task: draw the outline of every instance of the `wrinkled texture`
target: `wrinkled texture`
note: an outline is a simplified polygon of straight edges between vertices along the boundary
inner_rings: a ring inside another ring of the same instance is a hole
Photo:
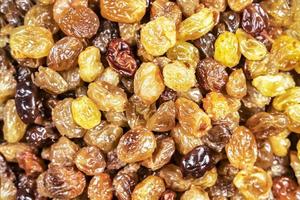
[[[242,169],[253,166],[256,161],[257,157],[257,146],[255,138],[251,131],[246,128],[242,126],[239,127],[233,131],[232,136],[225,148],[228,159],[233,166],[237,168]]]
[[[132,129],[126,133],[122,136],[117,147],[117,151],[118,157],[121,161],[128,163],[131,163],[144,160],[151,157],[157,145],[156,140],[153,133],[150,131],[144,128],[134,128],[136,129]]]
[[[145,49],[147,53],[148,53],[154,56],[158,56],[162,55],[168,51],[168,49],[174,46],[176,42],[176,29],[175,22],[172,21],[168,18],[163,16],[157,18],[152,21],[148,22],[141,30],[141,43]]]
[[[111,179],[109,175],[105,173],[102,173],[98,175],[93,177],[90,182],[88,188],[88,195],[89,199],[94,200],[99,200],[97,199],[106,200],[111,200],[113,196],[113,192],[112,183]]]
[[[135,188],[132,194],[132,200],[159,200],[160,197],[165,190],[165,185],[163,181],[160,177],[156,176],[148,176],[148,177],[138,184]]]

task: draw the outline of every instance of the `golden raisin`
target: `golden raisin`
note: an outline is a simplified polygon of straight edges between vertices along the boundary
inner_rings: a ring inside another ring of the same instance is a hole
[[[71,109],[74,120],[77,124],[86,129],[90,129],[94,127],[100,123],[101,119],[101,113],[98,109],[95,103],[90,99],[86,96],[82,96],[72,101]]]
[[[214,92],[209,92],[203,100],[203,107],[206,112],[211,119],[215,121],[217,121],[225,118],[231,111],[228,102],[226,98],[222,93]]]

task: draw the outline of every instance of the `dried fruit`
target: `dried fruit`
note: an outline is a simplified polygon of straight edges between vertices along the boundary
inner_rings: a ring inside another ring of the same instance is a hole
[[[113,192],[112,183],[111,179],[109,175],[105,173],[102,173],[98,175],[93,177],[90,182],[88,188],[88,195],[89,199],[94,200],[100,199],[103,200],[111,200],[113,197]]]
[[[159,17],[164,16],[175,22],[176,26],[177,25],[181,22],[182,18],[182,13],[178,5],[175,3],[168,0],[156,0],[152,3],[151,8],[151,20],[153,20]]]
[[[65,137],[61,137],[58,141],[51,146],[50,154],[50,158],[51,162],[53,165],[64,166],[72,166],[74,162],[74,159],[78,150],[79,150],[79,146],[67,138]]]
[[[156,147],[156,140],[153,133],[150,131],[144,128],[134,128],[136,129],[132,129],[126,133],[122,136],[117,147],[118,158],[122,161],[128,163],[132,163],[144,160],[151,157]]]
[[[177,118],[181,127],[187,132],[197,137],[200,137],[206,134],[207,132],[211,127],[211,121],[209,117],[197,104],[190,100],[183,98],[178,98],[175,103]]]
[[[221,120],[225,118],[230,112],[231,111],[227,100],[225,96],[221,93],[215,92],[209,92],[203,100],[203,107],[206,112],[211,119],[215,121]]]
[[[36,148],[40,148],[51,145],[52,144],[57,140],[59,136],[52,128],[39,125],[34,125],[27,128],[25,136],[26,142],[35,147]]]
[[[176,110],[175,109],[175,105],[173,101],[168,101],[166,102],[161,104],[157,111],[147,120],[147,124],[146,127],[150,130],[157,132],[164,132],[169,131],[173,128],[175,127],[175,114]]]
[[[235,32],[236,32],[240,25],[240,17],[239,13],[237,13],[233,11],[228,11],[221,13],[220,18],[220,22],[223,22],[226,26],[226,30],[227,30],[234,33]]]
[[[158,56],[162,55],[167,52],[170,48],[174,46],[176,42],[176,29],[175,22],[172,21],[168,18],[163,16],[157,18],[152,21],[148,22],[141,30],[141,43],[145,49],[147,53],[148,53],[154,56]]]
[[[239,48],[239,46],[238,39],[236,35],[230,32],[225,31],[225,32],[219,35],[215,43],[215,48],[214,59],[224,65],[229,67],[233,67],[237,65],[239,63],[241,55]]]
[[[76,170],[71,167],[51,166],[46,172],[40,175],[37,181],[37,189],[39,193],[43,196],[46,196],[51,198],[66,199],[71,199],[76,197],[80,195],[83,191],[86,185],[86,183],[85,176],[80,172]]]
[[[200,50],[201,55],[205,56],[206,57],[213,57],[215,48],[214,49],[214,45],[216,38],[213,34],[209,32],[198,39],[193,41],[194,45]]]
[[[31,73],[29,69],[27,68],[19,68],[17,76],[18,82],[17,82],[15,98],[15,102],[16,110],[20,118],[23,122],[27,124],[41,121],[42,109],[41,99],[38,93],[39,92],[38,88],[34,85],[31,79]]]
[[[50,93],[55,94],[61,94],[67,91],[69,87],[69,86],[65,79],[57,72],[50,68],[41,66],[35,74],[34,81],[35,85],[44,90]]]
[[[159,200],[160,197],[165,190],[165,185],[163,181],[160,177],[156,176],[148,176],[148,177],[138,184],[135,188],[132,194],[132,200]]]
[[[71,109],[71,105],[73,101],[73,99],[69,98],[65,98],[65,99],[61,101],[56,105],[52,111],[52,118],[54,123],[60,134],[64,136],[64,135],[70,138],[79,138],[83,136],[85,132],[85,130],[75,123],[75,122],[72,115]]]
[[[184,175],[189,177],[198,178],[203,176],[207,171],[212,169],[214,166],[213,154],[212,150],[208,147],[204,145],[202,145],[195,148],[187,154],[185,155],[181,161],[181,171],[182,169]]]
[[[258,155],[257,158],[255,165],[256,166],[261,168],[265,170],[269,169],[272,166],[273,162],[273,157],[274,159],[272,147],[271,143],[267,140],[257,140]]]
[[[100,24],[98,16],[91,9],[84,6],[78,6],[74,7],[70,7],[66,9],[63,12],[62,16],[58,22],[58,24],[60,28],[65,34],[69,36],[73,36],[79,38],[90,38],[96,34]]]
[[[243,104],[248,108],[263,108],[268,104],[270,103],[271,99],[270,97],[267,97],[263,95],[254,87],[250,84],[247,84],[247,94],[242,100]]]
[[[243,55],[249,60],[257,60],[257,61],[261,60],[267,55],[268,51],[265,45],[261,42],[252,37],[250,34],[248,34],[241,29],[239,29],[236,31],[236,35],[238,39],[239,43],[239,48],[242,54]]]
[[[54,43],[51,32],[47,29],[42,27],[37,26],[33,26],[25,25],[24,26],[20,26],[16,28],[14,28],[10,34],[10,44],[11,54],[12,54],[14,58],[18,59],[29,58],[34,58],[36,59],[44,57],[48,55]]]
[[[55,21],[54,21],[52,13],[52,7],[48,5],[35,5],[27,12],[24,18],[24,25],[38,26],[43,27],[48,29],[53,33],[54,33],[58,32],[59,28]]]
[[[248,33],[255,35],[259,34],[259,33],[268,28],[269,23],[269,19],[268,15],[262,7],[257,3],[253,3],[245,8],[243,11],[242,18],[242,22],[241,24],[243,29]]]
[[[132,45],[136,45],[139,39],[139,35],[138,33],[140,29],[140,24],[138,23],[131,24],[125,23],[119,23],[119,30],[121,39],[123,40],[132,46]]]
[[[123,132],[122,128],[116,125],[107,123],[106,121],[102,121],[100,124],[93,128],[88,130],[84,136],[84,140],[88,145],[92,145],[97,147],[106,153],[113,150],[117,145],[119,140],[122,136]]]
[[[174,139],[176,146],[176,150],[177,148],[178,152],[184,155],[186,154],[196,147],[204,143],[200,137],[197,137],[185,131],[181,126],[177,125],[176,127],[172,129],[171,133],[171,137]]]
[[[153,153],[151,158],[144,160],[141,164],[146,167],[151,169],[153,171],[157,170],[161,168],[166,164],[170,162],[171,158],[173,155],[175,151],[175,145],[174,140],[170,137],[157,137],[156,141],[157,145],[157,146],[154,152]]]
[[[221,152],[229,141],[231,137],[231,133],[228,127],[223,126],[219,125],[215,125],[217,126],[213,126],[208,132],[208,133],[201,138],[204,143],[210,148],[216,151],[217,152]]]
[[[201,188],[196,186],[193,186],[181,196],[180,200],[195,200],[199,199],[204,200],[208,200],[210,199],[207,192],[206,192],[202,189]]]
[[[289,105],[285,110],[285,114],[288,116],[289,120],[288,129],[293,132],[300,133],[300,118],[299,114],[300,104]]]
[[[77,64],[77,58],[82,50],[83,50],[83,46],[82,42],[78,39],[74,37],[69,37],[67,36],[56,42],[49,53],[47,60],[47,66],[51,68],[56,71],[62,71],[67,70],[73,67]]]
[[[234,130],[232,134],[231,138],[229,142],[225,147],[226,152],[228,159],[233,166],[237,168],[242,169],[253,166],[256,161],[257,157],[257,146],[255,138],[251,131],[246,128],[242,126],[240,126]]]
[[[79,70],[80,77],[83,81],[87,82],[91,82],[95,80],[103,72],[104,68],[102,64],[100,58],[101,60],[100,50],[97,48],[93,46],[90,46],[80,53],[78,58]]]
[[[300,103],[300,87],[296,87],[298,86],[291,88],[287,90],[282,94],[274,98],[273,102],[272,104],[275,109],[279,111],[283,111],[284,110],[289,106],[293,104],[297,104]]]
[[[210,9],[206,8],[201,8],[198,12],[192,15],[180,23],[178,29],[177,34],[178,40],[183,41],[191,40],[195,40],[199,38],[207,33],[212,29],[215,24],[214,14],[213,13]]]
[[[296,199],[296,196],[293,196],[293,191],[297,189],[297,185],[290,177],[284,176],[280,176],[282,177],[276,177],[273,181],[272,191],[274,195],[275,198],[280,200],[287,199],[287,200],[292,199]]]
[[[225,70],[225,66],[222,65],[218,63],[218,62],[211,58],[204,58],[206,59],[200,61],[197,66],[196,71],[196,75],[198,82],[202,88],[203,88],[208,91],[218,91],[222,90],[226,83],[228,79],[228,75],[226,71]]]
[[[142,99],[142,101],[149,105],[153,103],[159,98],[165,87],[163,80],[159,67],[152,63],[143,63],[139,68],[136,73],[134,77],[134,93]]]
[[[120,75],[129,76],[129,77],[133,76],[137,69],[137,64],[130,47],[126,42],[121,39],[115,39],[111,40],[108,46],[107,59],[110,64]]]
[[[104,111],[109,111],[122,112],[125,110],[125,106],[128,100],[127,101],[127,96],[125,92],[121,89],[119,87],[115,86],[103,81],[95,81],[97,82],[90,83],[88,89],[87,93],[89,98],[93,100],[97,106],[99,110]]]
[[[55,0],[55,3],[54,0],[41,0],[44,1],[54,1],[50,4],[54,3],[53,8],[53,16],[54,20],[58,23],[61,19],[62,17],[63,19],[64,14],[68,9],[72,7],[83,6],[87,7],[88,5],[88,1],[86,0]]]
[[[190,188],[191,184],[191,179],[184,179],[183,175],[181,171],[180,167],[177,166],[173,164],[170,164],[165,166],[159,171],[158,175],[165,181],[166,185],[166,187],[178,192],[182,192],[187,190]]]
[[[3,136],[5,140],[9,143],[15,143],[20,141],[23,137],[25,133],[27,125],[24,123],[23,122],[18,115],[17,110],[15,104],[15,100],[12,99],[7,101],[3,110],[3,119],[4,123],[3,128]]]
[[[16,157],[18,164],[20,168],[24,169],[27,176],[35,176],[38,174],[42,173],[44,170],[44,166],[42,160],[36,156],[33,152],[29,151],[25,151],[17,154]]]
[[[145,14],[146,10],[146,1],[142,0],[122,0],[120,1],[116,4],[114,0],[100,0],[101,15],[105,18],[112,21],[124,23],[133,23],[138,22],[142,19]]]
[[[74,159],[74,162],[77,168],[81,171],[90,176],[94,175],[98,175],[103,172],[106,166],[106,162],[103,154],[97,147],[91,146],[87,146],[89,147],[84,147],[78,151]]]
[[[246,78],[243,72],[243,70],[239,69],[234,71],[230,74],[228,81],[226,85],[226,93],[232,97],[240,99],[247,95],[247,87]]]
[[[288,117],[281,113],[274,113],[272,114],[264,112],[260,112],[251,116],[247,121],[246,125],[252,132],[255,136],[256,138],[261,139],[266,139],[267,137],[276,135],[286,129],[289,122]]]
[[[201,6],[199,0],[176,0],[177,5],[179,6],[184,16],[188,17],[196,13],[197,11]]]
[[[286,137],[288,137],[290,133],[288,130],[284,130],[278,134],[274,136],[269,137],[268,139],[270,143],[273,150],[274,155],[282,157],[287,155],[289,150],[290,145],[291,147],[291,141]]]
[[[115,86],[119,86],[118,85],[120,81],[120,74],[115,71],[112,67],[108,67],[107,69],[106,67],[104,71],[98,79],[99,80],[104,81],[111,84]]]
[[[253,167],[245,169],[244,169],[239,172],[236,176],[233,181],[234,185],[238,188],[239,192],[246,198],[251,200],[252,199],[260,199],[268,197],[270,190],[271,192],[272,183],[272,179],[270,174],[262,169],[257,167]]]
[[[175,60],[183,62],[191,68],[195,68],[200,59],[199,56],[199,52],[197,48],[193,45],[191,43],[185,42],[177,42],[174,47],[170,48],[167,52],[167,57],[172,60],[175,61]]]
[[[93,128],[100,123],[101,119],[101,113],[97,108],[96,104],[90,99],[86,96],[82,96],[72,101],[71,110],[74,121],[83,128],[88,129],[89,129]]]
[[[239,12],[252,3],[253,0],[228,0],[228,4],[232,11],[233,9],[235,12]]]
[[[177,92],[185,92],[187,91],[196,84],[195,70],[186,66],[184,63],[177,61],[174,62],[166,65],[163,69],[163,76],[165,85],[173,90]]]
[[[17,162],[17,158],[16,160],[17,155],[23,152],[30,151],[32,150],[28,144],[24,143],[19,143],[20,142],[16,143],[4,143],[0,145],[0,152],[5,158],[8,162]]]

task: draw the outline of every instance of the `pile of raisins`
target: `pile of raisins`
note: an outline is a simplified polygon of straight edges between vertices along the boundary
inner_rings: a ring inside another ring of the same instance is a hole
[[[300,0],[0,0],[0,200],[7,200],[177,200],[300,200]]]

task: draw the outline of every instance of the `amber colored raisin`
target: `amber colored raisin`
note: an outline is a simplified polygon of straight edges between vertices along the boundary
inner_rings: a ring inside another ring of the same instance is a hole
[[[124,134],[121,138],[117,147],[118,158],[122,161],[124,162],[131,163],[144,160],[151,157],[156,147],[156,140],[153,133],[150,131],[144,128],[139,128],[131,129],[131,130]]]
[[[16,156],[18,163],[19,167],[25,170],[26,175],[31,176],[29,175],[35,176],[38,174],[42,173],[44,170],[44,166],[42,160],[36,156],[33,152],[29,151],[23,151],[25,152],[21,152]]]
[[[253,0],[228,0],[228,4],[231,9],[236,12],[239,12],[244,9],[247,5],[251,4]]]
[[[134,77],[134,93],[142,99],[145,103],[150,105],[156,101],[164,90],[165,87],[160,69],[158,66],[152,63],[143,63],[139,68],[136,73]]]
[[[176,200],[177,195],[174,191],[170,190],[166,190],[161,196],[160,200]]]
[[[271,190],[272,184],[272,179],[270,174],[262,169],[257,167],[252,167],[250,168],[244,169],[239,172],[236,176],[233,181],[234,185],[238,188],[239,192],[246,198],[250,200],[267,198]]]
[[[98,16],[89,8],[82,6],[78,6],[76,7],[71,7],[67,9],[66,10],[63,15],[61,19],[59,20],[58,24],[61,29],[66,35],[81,38],[90,38],[96,34],[100,24]]]
[[[191,185],[192,179],[184,179],[182,172],[179,166],[177,166],[173,164],[168,164],[170,165],[166,165],[159,171],[158,175],[165,181],[166,187],[171,189],[177,192],[181,192],[185,191],[189,189]]]
[[[142,19],[145,14],[146,10],[146,1],[144,0],[121,0],[117,3],[113,0],[100,0],[101,15],[105,18],[112,21],[126,23],[133,23],[138,22]]]
[[[96,147],[92,146],[87,146],[89,147],[84,147],[78,151],[74,159],[74,162],[79,170],[83,172],[87,175],[91,176],[92,175],[97,175],[103,172],[106,166],[106,164],[104,156],[102,152]]]
[[[175,145],[174,140],[170,137],[160,137],[158,136],[156,140],[157,146],[151,158],[147,159],[142,162],[142,165],[154,171],[157,170],[162,167],[166,164],[170,162],[171,158],[173,155],[175,151]]]
[[[148,129],[153,131],[160,132],[170,131],[171,129],[175,127],[175,114],[176,110],[175,109],[175,105],[173,101],[168,101],[166,102],[161,104],[157,111],[147,120],[147,125],[146,125]]]
[[[93,177],[90,182],[88,188],[88,195],[89,199],[94,200],[99,200],[97,199],[106,200],[112,200],[113,196],[113,192],[112,183],[111,179],[109,175],[105,173],[102,173],[98,175]]]
[[[54,1],[51,3],[54,3],[53,8],[53,16],[54,20],[58,23],[61,19],[68,8],[73,7],[79,6],[83,6],[87,7],[88,5],[88,1],[86,0],[52,0],[39,0],[42,1]]]
[[[163,181],[160,177],[156,176],[148,176],[148,177],[138,184],[135,188],[132,194],[132,200],[159,200],[160,197],[165,190],[165,185]]]
[[[111,65],[116,71],[122,75],[127,76],[133,76],[137,69],[137,64],[130,47],[126,42],[121,39],[112,39],[108,46],[107,59],[111,64]]]
[[[206,134],[207,132],[211,127],[211,121],[208,115],[194,102],[185,98],[178,98],[175,103],[177,118],[182,128],[187,132],[197,137],[200,137]]]
[[[196,71],[196,75],[198,82],[202,88],[203,88],[208,91],[218,91],[222,90],[226,83],[228,79],[228,75],[226,71],[225,70],[225,66],[224,66],[220,64],[212,58],[204,58],[206,59],[200,61],[197,66]]]
[[[195,148],[187,154],[185,155],[181,161],[181,168],[185,176],[189,176],[194,178],[198,178],[204,176],[205,172],[213,168],[214,167],[213,152],[210,148],[204,145],[202,145]]]
[[[253,166],[256,161],[257,157],[257,146],[255,138],[251,131],[246,128],[242,126],[239,127],[233,131],[232,136],[229,142],[226,146],[225,148],[228,159],[233,166],[240,169],[243,169],[249,166]]]
[[[70,68],[75,66],[77,63],[77,58],[82,50],[83,50],[83,46],[82,42],[78,39],[74,37],[65,37],[55,43],[50,52],[47,59],[47,66],[57,71],[61,71],[70,69]]]
[[[290,200],[291,200],[294,198],[289,194],[293,192],[292,191],[296,190],[297,186],[297,183],[289,177],[285,176],[280,176],[282,177],[278,177],[274,178],[273,182],[272,191],[274,195],[275,198],[281,200],[285,199]]]
[[[193,186],[181,196],[180,200],[195,200],[199,199],[204,200],[208,200],[210,199],[207,192],[200,187],[194,186]]]
[[[211,119],[215,121],[221,120],[225,118],[230,112],[231,111],[227,99],[222,93],[214,92],[209,92],[203,100],[203,107],[206,112]]]
[[[246,78],[243,72],[243,70],[239,69],[234,71],[229,75],[228,81],[226,85],[226,93],[232,97],[241,99],[242,98],[247,95],[247,89]]]
[[[272,113],[274,114],[263,112],[259,112],[254,115],[248,119],[246,125],[252,132],[256,137],[257,138],[262,139],[279,134],[281,132],[286,129],[289,122],[288,118],[282,113]]]
[[[258,155],[257,158],[255,165],[255,166],[260,167],[265,170],[266,170],[272,166],[273,162],[273,153],[272,146],[268,140],[257,140]]]
[[[83,191],[86,185],[86,180],[84,175],[79,171],[78,171],[71,167],[51,166],[50,167],[45,173],[44,173],[40,175],[37,181],[37,186],[38,192],[44,196],[61,199],[71,199],[76,197],[80,195]]]
[[[155,19],[161,16],[164,16],[174,21],[176,24],[177,26],[181,21],[182,17],[182,13],[178,5],[175,3],[168,0],[156,0],[152,3],[151,8],[151,20]]]

